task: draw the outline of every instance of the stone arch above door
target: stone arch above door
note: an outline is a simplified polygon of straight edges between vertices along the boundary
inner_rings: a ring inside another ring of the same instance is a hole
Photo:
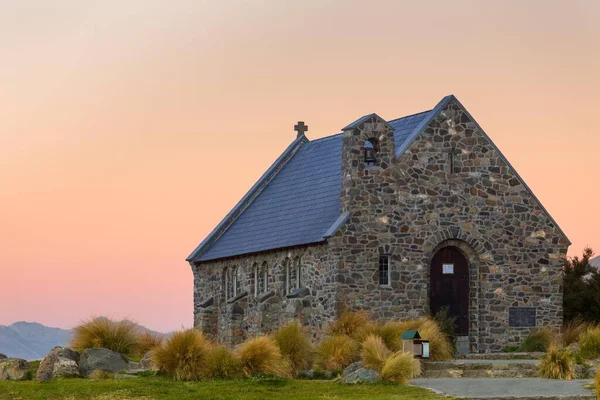
[[[431,285],[430,278],[430,265],[435,254],[441,249],[448,247],[453,247],[459,250],[467,260],[469,267],[469,325],[468,344],[469,352],[479,352],[484,351],[483,339],[480,333],[480,329],[483,325],[482,314],[483,309],[481,292],[482,290],[481,273],[481,266],[484,260],[494,257],[486,250],[492,248],[489,243],[475,238],[463,229],[455,227],[441,230],[430,237],[423,243],[423,264],[428,266],[427,270],[429,286]],[[430,306],[428,303],[428,310]]]

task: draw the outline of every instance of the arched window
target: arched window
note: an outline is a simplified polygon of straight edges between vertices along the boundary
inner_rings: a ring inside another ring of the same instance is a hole
[[[254,263],[253,266],[253,276],[254,292],[255,297],[256,295],[257,297],[260,292],[259,285],[259,267],[257,263]]]
[[[266,261],[262,263],[261,274],[261,278],[262,276],[261,284],[262,282],[261,289],[264,294],[268,291],[268,278],[269,280],[268,265]]]
[[[302,287],[302,278],[301,280],[302,274],[301,275],[302,270],[302,266],[301,259],[299,258],[297,258],[296,263],[296,288],[298,288]]]
[[[372,138],[366,140],[363,147],[364,155],[364,164],[368,166],[373,166],[376,164],[377,148],[377,143],[376,139]]]
[[[236,265],[233,269],[233,283],[232,281],[233,292],[231,297],[234,297],[238,295],[240,291],[240,273],[239,269]]]
[[[285,290],[286,294],[290,292],[292,285],[291,287],[290,260],[286,258],[284,262],[284,266],[285,284]]]
[[[225,299],[229,299],[230,298],[229,291],[230,286],[229,281],[230,270],[226,267],[223,272],[223,292]]]

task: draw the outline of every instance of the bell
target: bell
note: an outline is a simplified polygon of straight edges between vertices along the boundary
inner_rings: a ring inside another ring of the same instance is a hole
[[[376,161],[375,153],[375,149],[371,146],[365,146],[364,151],[364,162],[369,165],[374,165]]]

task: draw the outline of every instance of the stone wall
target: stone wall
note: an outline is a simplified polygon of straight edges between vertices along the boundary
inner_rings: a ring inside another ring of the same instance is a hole
[[[218,341],[230,344],[236,344],[249,337],[255,336],[262,332],[270,332],[293,318],[308,326],[313,336],[318,336],[323,326],[333,320],[335,315],[335,283],[333,270],[335,265],[326,249],[326,243],[309,246],[263,253],[250,256],[192,265],[194,276],[194,321],[196,326]],[[240,288],[238,296],[227,300],[225,294],[223,270],[234,267],[240,268]],[[293,268],[298,257],[301,261],[301,289],[293,291],[289,297],[286,292],[285,263],[290,262]],[[262,266],[265,261],[268,269],[268,291],[261,290],[255,295],[253,265]]]
[[[568,241],[491,142],[457,103],[452,100],[397,160],[392,129],[377,115],[343,132],[341,212],[347,211],[350,217],[337,234],[326,243],[192,265],[195,277],[194,300],[195,325],[222,342],[234,344],[248,337],[273,330],[286,321],[296,318],[309,327],[314,337],[320,336],[324,327],[343,309],[368,310],[374,318],[382,320],[412,318],[429,314],[429,272],[432,256],[445,245],[458,248],[469,262],[469,342],[471,352],[498,352],[505,346],[518,344],[531,329],[508,327],[508,307],[535,307],[536,325],[557,328],[562,324],[562,263],[566,256]],[[284,266],[286,260],[292,261],[301,256],[303,289],[290,298],[286,296]],[[241,268],[241,291],[234,299],[225,299],[223,270],[235,266]],[[259,266],[267,262],[269,270],[268,292],[255,295],[252,271],[255,263]],[[390,285],[380,287],[378,279],[378,261],[382,253],[390,256]],[[378,151],[376,166],[364,165],[363,145],[367,139],[374,139]]]
[[[427,314],[429,309],[429,266],[434,252],[446,243],[459,247],[470,263],[470,351],[496,351],[519,342],[530,328],[508,328],[508,307],[537,307],[537,326],[559,327],[562,322],[562,280],[561,267],[569,243],[488,139],[457,103],[451,102],[397,160],[388,161],[393,149],[393,141],[380,140],[382,147],[378,165],[365,166],[359,148],[367,138],[392,134],[378,119],[369,120],[357,127],[344,132],[342,203],[350,218],[337,236],[340,245],[331,245],[331,251],[340,256],[339,277],[339,295],[352,309],[368,309],[379,319],[413,317]],[[390,287],[379,287],[377,276],[379,254],[390,254],[390,272],[392,279]]]

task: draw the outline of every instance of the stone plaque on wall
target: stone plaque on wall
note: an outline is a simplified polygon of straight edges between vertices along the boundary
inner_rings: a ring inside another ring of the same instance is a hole
[[[509,327],[536,327],[536,308],[530,307],[509,307]]]

